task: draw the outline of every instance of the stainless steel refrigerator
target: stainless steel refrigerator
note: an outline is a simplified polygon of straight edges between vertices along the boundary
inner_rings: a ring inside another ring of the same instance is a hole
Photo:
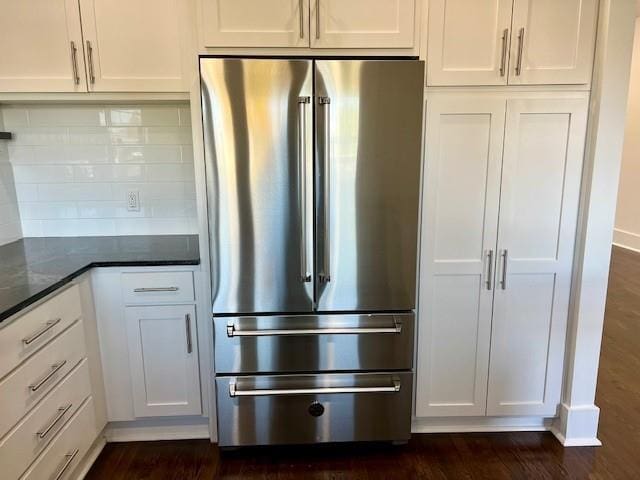
[[[416,60],[335,60],[202,58],[200,66],[208,199],[218,434],[220,446],[372,440],[404,441],[410,437],[415,309],[424,64]]]

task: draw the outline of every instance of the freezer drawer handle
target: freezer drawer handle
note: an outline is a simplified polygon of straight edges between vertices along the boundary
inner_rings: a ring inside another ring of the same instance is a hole
[[[365,327],[343,328],[329,328],[307,329],[276,329],[254,330],[237,330],[233,321],[229,321],[227,325],[227,337],[244,336],[248,336],[252,337],[259,336],[294,336],[311,335],[334,334],[400,334],[402,331],[402,323],[399,319],[394,319],[394,327]]]
[[[238,390],[235,381],[231,381],[229,385],[229,393],[230,397],[248,396],[284,396],[314,394],[343,394],[366,393],[395,393],[399,392],[401,388],[401,382],[397,379],[393,379],[393,386],[357,387],[329,387],[309,388],[287,389],[265,389],[243,390]]]

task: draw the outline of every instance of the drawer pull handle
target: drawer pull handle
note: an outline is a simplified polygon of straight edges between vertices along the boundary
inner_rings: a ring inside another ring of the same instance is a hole
[[[64,456],[66,460],[64,464],[57,474],[53,477],[53,480],[57,480],[61,479],[64,474],[71,464],[79,452],[79,449],[75,449],[73,452],[65,454]]]
[[[38,390],[51,378],[68,362],[65,360],[61,362],[53,365],[52,364],[50,372],[43,376],[40,380],[33,384],[28,387],[32,392],[36,392]]]
[[[161,292],[177,292],[179,289],[179,287],[159,287],[139,288],[135,288],[134,291],[136,293],[140,293]]]
[[[31,335],[27,337],[22,340],[25,345],[29,345],[35,341],[46,333],[50,330],[62,320],[61,318],[57,318],[46,322],[46,324],[39,330]]]
[[[283,396],[313,394],[343,394],[366,393],[395,393],[399,392],[401,388],[401,384],[399,380],[393,379],[393,385],[387,386],[363,387],[325,387],[309,388],[287,389],[265,389],[243,390],[238,390],[235,381],[229,383],[229,393],[230,397],[248,396]]]
[[[37,434],[40,439],[44,439],[61,419],[62,419],[71,408],[73,404],[68,404],[67,406],[58,408],[58,413],[48,426],[44,428],[37,432]]]
[[[398,320],[394,320],[394,327],[371,327],[336,328],[302,329],[276,329],[254,330],[237,330],[233,321],[229,321],[227,325],[227,333],[228,337],[245,336],[294,336],[332,334],[400,334],[402,331],[402,322]]]

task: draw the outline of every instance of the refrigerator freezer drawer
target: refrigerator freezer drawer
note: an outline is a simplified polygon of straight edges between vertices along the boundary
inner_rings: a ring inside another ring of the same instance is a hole
[[[290,373],[316,371],[391,370],[408,370],[412,368],[414,335],[414,313],[397,314],[341,314],[285,316],[252,316],[215,318],[215,365],[217,374],[262,373]]]
[[[405,441],[410,437],[412,372],[375,373],[221,377],[216,378],[219,446],[237,446],[312,443],[351,441]]]

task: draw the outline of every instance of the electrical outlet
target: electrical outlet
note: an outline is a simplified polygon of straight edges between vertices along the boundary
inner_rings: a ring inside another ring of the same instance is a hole
[[[135,212],[140,211],[140,202],[139,191],[132,190],[127,192],[127,211]]]

